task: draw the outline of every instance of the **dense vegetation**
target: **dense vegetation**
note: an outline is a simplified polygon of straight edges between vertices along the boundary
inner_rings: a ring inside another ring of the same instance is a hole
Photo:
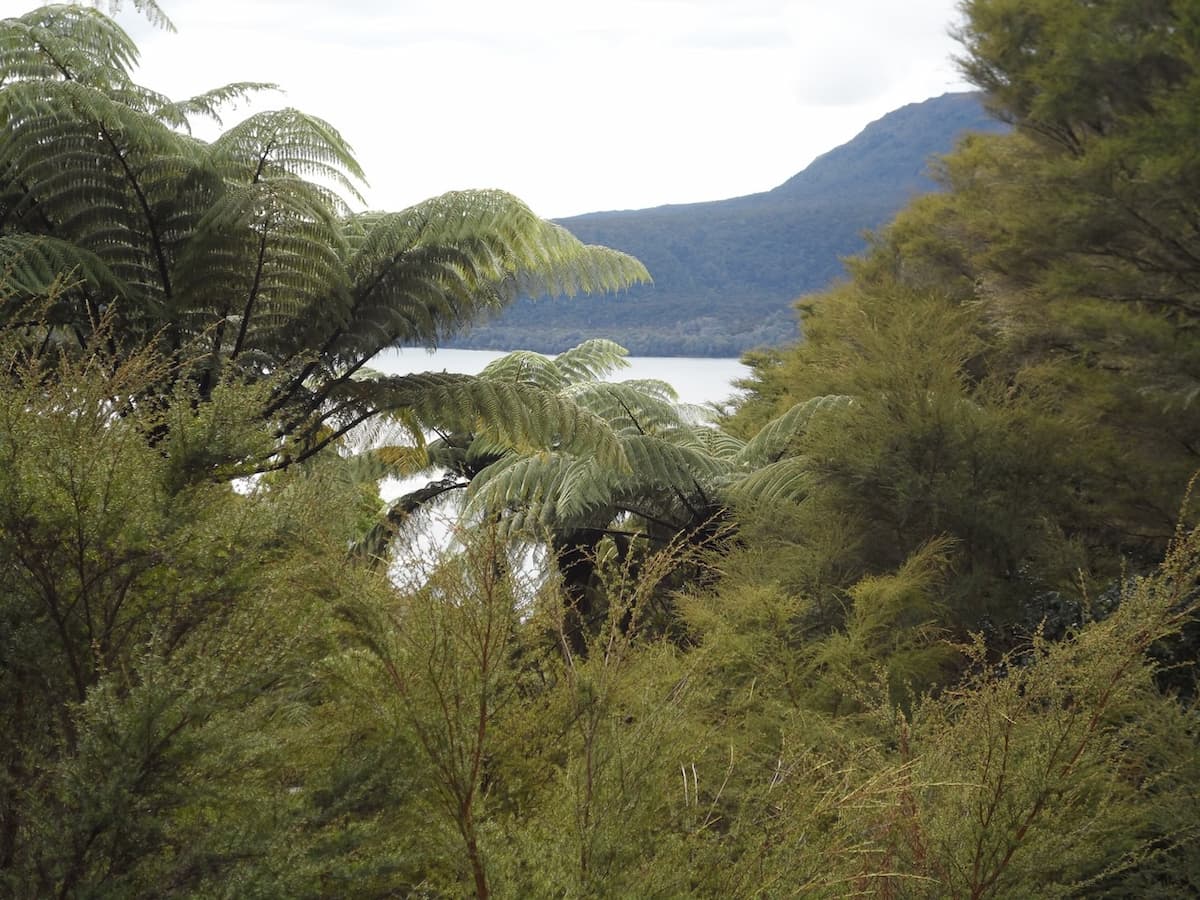
[[[804,342],[754,356],[749,399],[713,424],[654,382],[600,383],[624,353],[610,341],[590,340],[553,358],[514,352],[478,376],[378,377],[365,365],[379,345],[439,338],[532,280],[565,290],[620,285],[643,274],[628,256],[580,244],[503,194],[454,194],[397,214],[350,214],[328,183],[353,188],[354,162],[328,125],[294,112],[268,114],[208,145],[186,136],[186,120],[251,85],[176,104],[130,80],[135,48],[106,16],[80,7],[51,7],[0,23],[0,867],[0,893],[16,897],[596,897],[1186,897],[1200,892],[1200,740],[1195,669],[1200,578],[1200,520],[1190,486],[1200,465],[1200,165],[1193,148],[1200,107],[1200,11],[1182,0],[967,0],[963,67],[1013,131],[967,139],[944,163],[945,192],[916,199],[851,266],[850,280],[803,303]],[[462,496],[457,543],[438,552],[422,540],[430,508]],[[381,476],[434,471],[433,480],[387,507],[378,501]]]
[[[455,346],[505,350],[518,346],[554,354],[592,336],[612,339],[637,355],[736,356],[748,350],[794,342],[799,332],[791,306],[795,299],[846,275],[841,260],[865,249],[864,231],[882,227],[914,196],[937,188],[927,169],[933,155],[949,152],[963,132],[1005,130],[1004,124],[987,116],[977,93],[957,93],[905,106],[868,125],[856,138],[814,160],[807,168],[771,191],[733,199],[639,210],[592,213],[559,221],[580,238],[633,253],[646,264],[655,280],[597,303],[546,303],[524,298],[481,325],[452,337]]]

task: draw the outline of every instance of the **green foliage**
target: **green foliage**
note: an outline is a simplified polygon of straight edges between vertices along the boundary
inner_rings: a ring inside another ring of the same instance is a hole
[[[450,195],[397,214],[349,214],[328,185],[351,193],[360,176],[346,147],[326,124],[291,111],[256,117],[207,146],[185,134],[186,119],[256,86],[238,85],[175,104],[129,81],[134,47],[103,15],[57,7],[0,25],[4,296],[0,364],[0,890],[5,896],[952,897],[1187,897],[1200,890],[1200,757],[1194,705],[1200,547],[1194,500],[1196,343],[1188,199],[1194,15],[1182,5],[1038,3],[968,2],[967,67],[1019,127],[1015,135],[970,139],[942,167],[948,192],[917,201],[850,266],[851,280],[805,304],[806,343],[755,356],[750,399],[722,422],[681,405],[659,382],[604,383],[626,352],[611,341],[591,340],[553,358],[515,351],[474,379],[442,373],[391,379],[365,370],[365,354],[405,333],[435,340],[476,310],[536,282],[568,293],[637,276],[625,258],[587,249],[499,193]],[[460,488],[468,506],[454,544],[433,555],[411,513]],[[438,467],[443,476],[379,515],[378,478]],[[361,557],[389,550],[393,581]],[[542,541],[546,566],[530,565],[530,541]]]
[[[669,643],[641,641],[639,630],[626,624],[650,613],[658,588],[697,553],[684,542],[678,542],[637,562],[609,556],[597,568],[610,601],[599,628],[588,637],[587,654],[570,653],[571,622],[561,601],[540,607],[541,622],[566,650],[547,668],[552,677],[538,711],[538,731],[521,742],[525,753],[535,752],[543,772],[523,804],[495,825],[497,883],[506,896],[677,896],[691,892],[695,875],[687,861],[692,843],[714,822],[712,792],[719,793],[720,781],[704,785],[705,801],[701,802],[700,777],[720,776],[708,767],[710,730],[689,714],[693,699],[688,681],[690,664]]]
[[[1195,201],[1197,172],[1192,145],[1198,84],[1198,30],[1195,10],[1188,3],[1136,3],[1113,1],[1100,4],[969,3],[964,71],[992,93],[995,108],[1016,123],[1021,136],[981,143],[949,164],[947,175],[956,201],[942,214],[974,232],[980,245],[965,261],[998,327],[1011,337],[1004,346],[1030,387],[1053,397],[1067,415],[1098,424],[1103,433],[1118,435],[1119,446],[1100,446],[1093,503],[1106,506],[1108,539],[1153,560],[1173,528],[1181,487],[1197,464],[1197,418],[1189,412],[1196,396],[1196,266],[1200,245]],[[988,219],[971,213],[981,202],[989,207]]]
[[[34,356],[52,344],[89,350],[97,342],[96,326],[112,307],[116,324],[106,335],[122,355],[153,345],[170,361],[163,397],[180,377],[194,382],[202,400],[221,379],[274,380],[259,415],[278,432],[277,456],[253,461],[262,468],[308,457],[363,421],[404,404],[426,387],[420,380],[380,379],[376,389],[352,377],[373,355],[387,346],[437,343],[487,310],[499,308],[523,293],[568,294],[617,289],[648,278],[644,266],[625,254],[581,243],[558,225],[540,220],[521,201],[500,191],[453,192],[397,213],[349,212],[363,175],[349,147],[332,125],[291,108],[254,114],[207,144],[188,133],[188,116],[216,118],[220,105],[269,86],[239,82],[178,103],[132,81],[137,48],[117,25],[98,11],[54,5],[0,23],[0,267],[10,275],[0,328],[21,330]]]
[[[859,575],[896,567],[922,543],[943,534],[956,538],[959,560],[949,588],[956,620],[967,627],[1039,620],[1038,598],[1063,589],[1079,598],[1079,578],[1101,586],[1117,576],[1123,556],[1142,569],[1159,559],[1179,515],[1183,487],[1197,466],[1195,334],[1190,142],[1176,126],[1193,110],[1195,44],[1190,11],[1177,4],[1121,4],[1018,4],[982,1],[966,4],[964,71],[990,92],[990,104],[1017,125],[1017,133],[971,137],[940,165],[947,192],[918,199],[850,267],[851,281],[803,304],[805,343],[755,361],[754,396],[730,425],[744,435],[786,406],[829,393],[855,398],[842,424],[814,431],[803,446],[809,529],[824,516],[851,517],[857,560],[836,587],[844,589]]]
[[[1157,895],[1176,896],[1195,888],[1197,832],[1189,812],[1195,790],[1194,726],[1187,712],[1155,690],[1147,652],[1154,641],[1175,630],[1197,610],[1197,532],[1179,535],[1160,571],[1131,588],[1113,617],[1083,629],[1074,640],[1052,645],[1036,643],[1025,660],[1007,660],[1003,678],[980,662],[977,676],[935,703],[926,703],[912,722],[917,776],[931,781],[916,801],[931,859],[938,859],[939,877],[956,894],[1022,896],[1035,892],[1042,896],[1122,896],[1139,882]]]
[[[688,608],[701,642],[694,679],[712,679],[703,688],[732,743],[731,772],[723,787],[721,840],[693,852],[710,853],[714,871],[699,895],[766,896],[800,891],[813,896],[966,897],[1185,895],[1194,889],[1199,835],[1191,811],[1196,798],[1196,736],[1192,712],[1158,690],[1150,650],[1154,642],[1182,627],[1196,612],[1199,532],[1180,533],[1161,570],[1130,587],[1117,613],[1056,644],[1041,641],[993,665],[982,642],[942,650],[925,617],[935,616],[942,548],[929,547],[892,576],[864,581],[852,591],[855,606],[845,632],[814,640],[812,602],[760,587],[755,593],[731,586]],[[937,673],[938,656],[964,653],[972,669],[957,686],[934,694],[908,694],[906,714],[896,704],[896,687],[917,688],[914,670]],[[831,688],[844,699],[830,708]]]
[[[947,192],[913,202],[850,268],[851,281],[804,302],[804,344],[752,358],[751,398],[727,424],[745,438],[787,409],[832,394],[852,400],[784,449],[800,502],[741,508],[743,543],[723,562],[724,580],[681,605],[692,633],[709,660],[715,705],[751,746],[779,745],[778,767],[794,762],[806,779],[803,804],[821,809],[819,771],[835,775],[849,804],[827,814],[818,833],[855,835],[854,866],[827,872],[826,892],[890,896],[1183,896],[1195,891],[1195,728],[1185,698],[1194,696],[1196,539],[1187,485],[1196,468],[1195,357],[1191,143],[1180,124],[1194,119],[1196,23],[1187,4],[979,2],[966,3],[964,67],[1018,132],[971,138],[941,164]],[[788,715],[819,734],[810,745]],[[732,795],[755,796],[749,780]]]
[[[377,589],[343,569],[347,524],[325,506],[342,504],[336,482],[314,470],[247,493],[234,491],[212,461],[242,457],[248,444],[263,440],[256,389],[222,386],[208,403],[193,407],[185,396],[168,408],[131,401],[157,382],[166,364],[150,353],[116,362],[100,357],[61,361],[57,371],[17,362],[6,346],[6,380],[0,395],[2,482],[0,509],[0,711],[5,778],[0,783],[0,884],[12,896],[194,895],[220,891],[217,885],[241,882],[248,894],[295,894],[312,872],[289,866],[289,832],[303,822],[307,792],[323,765],[310,756],[316,741],[301,725],[325,699],[314,681],[316,663],[331,647],[331,600],[342,593]],[[173,422],[168,447],[146,441],[167,415]]]
[[[946,535],[954,539],[954,572],[946,584],[948,624],[977,629],[987,620],[1010,623],[1039,582],[1056,587],[1070,580],[1082,561],[1077,548],[1048,525],[1072,509],[1069,479],[1076,459],[1070,451],[1072,423],[1060,420],[1037,399],[1017,399],[1000,380],[976,375],[987,364],[981,334],[986,330],[975,309],[939,295],[916,294],[888,279],[875,284],[855,284],[827,296],[808,316],[808,339],[758,376],[780,395],[773,409],[799,398],[833,394],[852,397],[852,402],[827,411],[821,427],[807,429],[774,467],[794,478],[803,502],[792,515],[756,527],[761,540],[809,543],[839,537],[840,546],[825,545],[817,557],[788,555],[772,568],[791,563],[793,572],[781,576],[832,597],[862,576],[894,570],[926,543]],[[734,427],[754,429],[765,412],[751,404],[734,419]]]
[[[488,765],[498,739],[494,734],[517,695],[518,592],[498,533],[494,528],[485,535],[468,541],[463,555],[447,562],[411,595],[382,606],[372,604],[369,598],[342,608],[354,638],[370,654],[377,677],[386,680],[389,690],[386,705],[375,714],[397,719],[414,737],[424,758],[429,795],[423,803],[439,823],[444,857],[462,859],[460,867],[445,866],[445,875],[472,886],[477,897],[488,897],[490,889],[479,823],[486,817]],[[458,836],[457,848],[450,842],[453,834]],[[424,877],[437,878],[436,870]]]

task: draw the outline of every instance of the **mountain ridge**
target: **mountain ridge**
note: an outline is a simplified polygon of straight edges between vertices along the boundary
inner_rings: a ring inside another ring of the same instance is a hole
[[[913,196],[937,189],[927,170],[930,157],[949,152],[964,131],[997,131],[1008,127],[988,117],[978,92],[961,92],[907,104],[866,125],[853,139],[818,156],[801,171],[770,190],[722,200],[666,205],[642,209],[599,211],[555,220],[585,242],[602,244],[637,255],[648,267],[655,281],[615,296],[552,301],[521,299],[493,319],[447,341],[446,346],[482,349],[522,348],[554,353],[590,337],[607,337],[638,355],[683,356],[736,356],[755,347],[786,343],[799,337],[792,304],[800,296],[823,288],[844,272],[841,261],[865,247],[863,233],[886,224]]]

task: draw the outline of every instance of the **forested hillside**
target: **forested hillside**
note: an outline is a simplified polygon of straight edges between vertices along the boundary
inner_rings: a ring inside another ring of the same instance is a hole
[[[624,364],[625,348],[595,337],[551,357],[513,350],[477,374],[382,375],[368,365],[381,346],[438,342],[532,286],[558,293],[619,290],[646,277],[637,259],[575,238],[500,191],[451,193],[393,213],[353,213],[359,167],[332,125],[296,110],[263,111],[203,142],[186,125],[261,87],[242,83],[175,101],[134,81],[135,44],[111,19],[91,7],[51,6],[0,22],[0,895],[7,897],[846,898],[1184,898],[1200,894],[1200,497],[1200,157],[1200,8],[1188,0],[964,0],[963,69],[1011,131],[971,136],[945,161],[945,191],[912,200],[849,267],[847,280],[805,300],[803,341],[753,355],[746,400],[723,416],[684,406],[658,381],[604,381]],[[416,476],[420,486],[385,504],[381,480]],[[456,521],[453,543],[434,539],[432,512]]]
[[[790,180],[768,192],[726,200],[629,211],[599,212],[560,221],[582,240],[622,249],[644,261],[654,280],[596,303],[542,303],[524,298],[490,321],[452,339],[453,346],[508,350],[516,346],[554,353],[592,336],[611,338],[639,355],[734,356],[756,347],[777,346],[795,339],[798,333],[790,304],[801,295],[823,288],[846,273],[841,260],[864,249],[864,232],[884,225],[911,197],[937,188],[930,171],[935,155],[949,152],[965,131],[1000,131],[1006,126],[986,115],[977,93],[956,93],[905,106],[872,123],[849,142],[822,155]]]

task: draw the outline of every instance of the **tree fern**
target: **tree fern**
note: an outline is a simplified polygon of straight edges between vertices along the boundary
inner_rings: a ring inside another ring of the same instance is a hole
[[[465,515],[469,519],[501,517],[501,528],[513,533],[529,526],[540,536],[588,531],[600,534],[622,518],[668,536],[702,526],[729,503],[803,498],[810,478],[809,464],[791,449],[819,413],[849,404],[847,396],[819,397],[797,406],[769,423],[747,443],[705,422],[695,422],[667,384],[649,379],[612,383],[597,380],[625,356],[623,349],[605,342],[588,342],[552,358],[519,350],[491,362],[477,381],[430,375],[418,377],[437,381],[440,390],[459,391],[469,385],[475,396],[435,401],[430,413],[442,413],[437,425],[445,436],[429,445],[430,467],[452,471],[468,488]],[[549,427],[572,415],[583,416],[589,427],[580,441]],[[474,412],[454,419],[445,415],[450,408]],[[504,421],[504,428],[482,427],[488,421]],[[553,404],[540,417],[536,403]],[[437,392],[425,387],[421,391],[432,399]],[[427,428],[436,425],[434,417],[425,417]]]
[[[81,281],[97,286],[102,293],[114,292],[120,288],[120,283],[97,255],[74,244],[45,235],[12,234],[0,236],[0,257],[6,261],[3,281],[9,300],[51,297]]]
[[[116,23],[96,10],[76,5],[62,5],[40,8],[19,17],[4,20],[0,32],[0,71],[5,82],[16,80],[50,80],[67,76],[87,80],[126,80],[138,56],[136,45]]]
[[[277,86],[272,83],[258,82],[234,82],[183,100],[173,101],[166,97],[152,110],[156,116],[172,127],[190,133],[192,118],[201,118],[206,119],[218,125],[222,125],[221,109],[228,104],[247,99],[255,94],[263,91],[278,90]]]
[[[206,211],[180,256],[178,268],[183,295],[179,306],[187,316],[186,331],[197,336],[212,330],[212,356],[234,361],[247,349],[259,349],[274,355],[293,349],[279,340],[302,323],[307,328],[315,309],[335,322],[347,306],[349,290],[339,253],[342,232],[320,196],[307,182],[292,178],[277,178],[228,189]]]
[[[812,473],[810,464],[802,457],[787,457],[753,469],[740,477],[731,480],[727,487],[729,494],[747,503],[782,500],[800,501],[807,495],[811,482]]]
[[[286,175],[313,180],[343,192],[359,204],[364,202],[357,186],[365,180],[365,175],[353,155],[353,151],[335,128],[323,120],[291,108],[255,114],[234,126],[213,141],[210,150],[212,163],[225,179],[237,183],[256,183],[264,179]],[[215,114],[214,102],[227,102],[240,94],[240,85],[231,85],[205,95],[203,110],[209,117]],[[326,193],[326,200],[337,204],[337,194]]]
[[[570,391],[575,400],[609,421],[614,428],[626,434],[643,434],[684,427],[673,390],[661,381],[632,381],[617,383],[587,382],[574,386]]]
[[[555,368],[567,382],[573,383],[598,381],[615,372],[628,366],[626,349],[611,340],[595,338],[586,341],[557,355],[554,360]]]
[[[344,138],[329,123],[294,109],[257,113],[206,144],[189,134],[193,116],[219,121],[223,105],[272,86],[240,81],[176,102],[131,80],[137,47],[113,21],[95,10],[57,5],[0,22],[0,270],[12,271],[21,298],[33,302],[56,296],[58,323],[69,323],[82,352],[88,352],[100,308],[115,308],[118,322],[111,335],[124,353],[157,342],[173,364],[164,398],[181,376],[195,379],[202,400],[231,365],[242,378],[270,378],[274,388],[261,413],[280,439],[280,455],[259,464],[278,465],[302,458],[370,417],[412,405],[422,421],[453,420],[522,448],[552,444],[575,448],[594,438],[601,456],[620,457],[595,416],[554,393],[555,384],[426,379],[354,378],[374,354],[391,345],[435,345],[475,318],[520,296],[614,290],[649,277],[641,263],[622,253],[584,244],[507,193],[489,190],[448,193],[400,212],[351,212],[350,204],[361,204],[364,174]],[[611,363],[600,345],[579,353],[573,364],[581,372]],[[15,304],[0,310],[0,324],[21,322]],[[155,20],[162,12],[147,0],[136,5]],[[70,275],[72,290],[64,292],[55,267]],[[437,403],[464,404],[435,416]],[[484,416],[506,417],[486,428]]]
[[[739,461],[751,465],[777,462],[789,452],[793,442],[807,427],[810,421],[817,415],[828,410],[845,407],[851,403],[851,398],[840,395],[829,395],[816,397],[800,402],[761,428],[746,444],[739,455]]]

